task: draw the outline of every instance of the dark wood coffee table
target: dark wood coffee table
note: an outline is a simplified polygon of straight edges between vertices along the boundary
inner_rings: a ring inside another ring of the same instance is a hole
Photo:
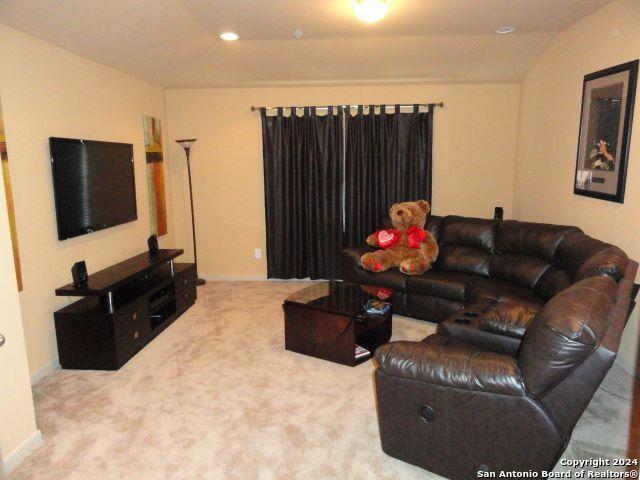
[[[365,291],[358,285],[346,284],[342,282],[324,282],[314,284],[294,293],[284,301],[285,325],[285,349],[349,366],[356,366],[372,357],[356,359],[355,354],[356,343],[373,353],[381,345],[388,342],[392,333],[392,310],[383,315],[367,315],[362,310],[367,301],[375,297]]]

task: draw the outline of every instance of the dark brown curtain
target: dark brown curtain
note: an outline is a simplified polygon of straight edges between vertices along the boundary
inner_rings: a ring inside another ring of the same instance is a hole
[[[275,116],[267,116],[265,108],[261,110],[263,141],[268,278],[294,278],[330,279],[339,277],[339,262],[342,245],[343,203],[343,147],[342,112],[335,112],[330,108],[327,115],[318,116],[313,108],[304,108],[302,116],[297,116],[293,107],[291,116],[285,116],[282,108],[278,109]]]
[[[411,113],[401,113],[398,105],[392,113],[387,113],[383,107],[378,114],[372,106],[366,114],[361,106],[355,115],[346,115],[345,182],[345,222],[344,243],[348,246],[362,243],[368,235],[380,227],[380,220],[387,217],[389,207],[396,202],[423,199],[431,202],[432,144],[433,128],[433,107],[429,107],[427,112],[420,112],[415,104]]]

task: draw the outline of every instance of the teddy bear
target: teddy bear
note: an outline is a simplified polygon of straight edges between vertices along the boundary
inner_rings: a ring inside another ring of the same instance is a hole
[[[398,267],[404,273],[410,275],[420,275],[429,270],[437,258],[439,250],[435,237],[429,232],[424,229],[427,216],[430,211],[429,203],[423,199],[413,202],[403,202],[392,205],[389,212],[394,229],[379,230],[368,236],[366,241],[368,245],[382,248],[361,256],[361,264],[364,269],[373,272],[381,272],[393,267]]]

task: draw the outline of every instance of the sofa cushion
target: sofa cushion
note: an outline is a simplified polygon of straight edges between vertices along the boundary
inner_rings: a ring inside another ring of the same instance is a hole
[[[551,266],[550,263],[537,257],[520,254],[503,254],[494,256],[491,260],[489,271],[492,278],[497,278],[515,283],[530,289],[533,289],[544,274]]]
[[[579,281],[590,276],[606,274],[618,280],[624,276],[629,261],[627,255],[617,247],[592,238],[581,232],[574,232],[567,235],[558,247],[556,263],[559,267],[565,269],[574,281]]]
[[[497,225],[495,237],[495,246],[498,254],[521,254],[533,257],[536,257],[549,263],[553,261],[555,253],[559,245],[567,234],[573,232],[581,232],[577,227],[545,224],[541,223],[525,222],[513,220],[507,220],[501,222]]]
[[[466,294],[467,286],[473,283],[478,277],[474,275],[438,270],[429,270],[422,275],[409,277],[407,280],[406,287],[407,292],[439,297],[445,298],[462,302],[466,301]]]
[[[443,220],[440,226],[440,241],[441,245],[462,245],[476,248],[491,254],[495,248],[495,229],[496,221],[478,218],[454,216],[447,216]]]
[[[437,268],[441,270],[487,276],[489,275],[489,267],[491,259],[491,255],[480,249],[473,247],[457,245],[445,245],[440,247],[438,258],[436,264]]]
[[[495,221],[491,220],[453,216],[447,216],[439,223],[439,234],[438,241],[440,250],[437,262],[437,268],[442,270],[488,276],[489,272],[489,265],[494,248],[494,231]]]
[[[443,217],[430,214],[425,225],[425,229],[429,231],[438,241],[440,237],[441,224],[442,224]]]
[[[481,279],[468,289],[468,297],[472,299],[483,298],[492,298],[499,302],[511,302],[538,309],[544,304],[544,300],[533,290],[516,284],[512,282],[492,278],[490,279]]]
[[[544,273],[535,285],[534,290],[540,297],[546,300],[551,298],[561,291],[572,285],[573,281],[566,271],[554,266],[550,266]]]
[[[616,301],[617,285],[614,279],[608,276],[597,276],[585,279],[564,290],[547,302],[527,329],[522,342],[518,359],[527,388],[534,396],[540,396],[553,387],[589,356],[597,347],[609,327],[610,315]]]
[[[412,317],[438,323],[442,321],[453,313],[458,311],[464,307],[464,303],[459,301],[439,297],[417,294],[407,293],[406,300],[407,314]]]

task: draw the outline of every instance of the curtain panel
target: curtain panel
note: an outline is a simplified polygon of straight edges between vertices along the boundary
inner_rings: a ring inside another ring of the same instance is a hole
[[[418,105],[414,105],[412,113],[402,113],[397,105],[392,113],[387,113],[384,107],[378,114],[372,105],[366,114],[360,105],[356,115],[346,115],[345,181],[345,220],[344,245],[355,245],[363,242],[367,236],[381,226],[381,219],[386,219],[391,205],[397,202],[424,199],[431,202],[433,107],[429,107],[428,112],[420,112]]]
[[[275,116],[268,116],[265,108],[260,109],[262,122],[268,277],[284,279],[295,278],[330,279],[339,277],[339,264],[342,244],[343,208],[343,114],[330,109],[327,115],[316,115],[315,108],[304,108],[302,116],[297,116],[295,107],[291,109],[292,114],[286,117],[280,107]]]

